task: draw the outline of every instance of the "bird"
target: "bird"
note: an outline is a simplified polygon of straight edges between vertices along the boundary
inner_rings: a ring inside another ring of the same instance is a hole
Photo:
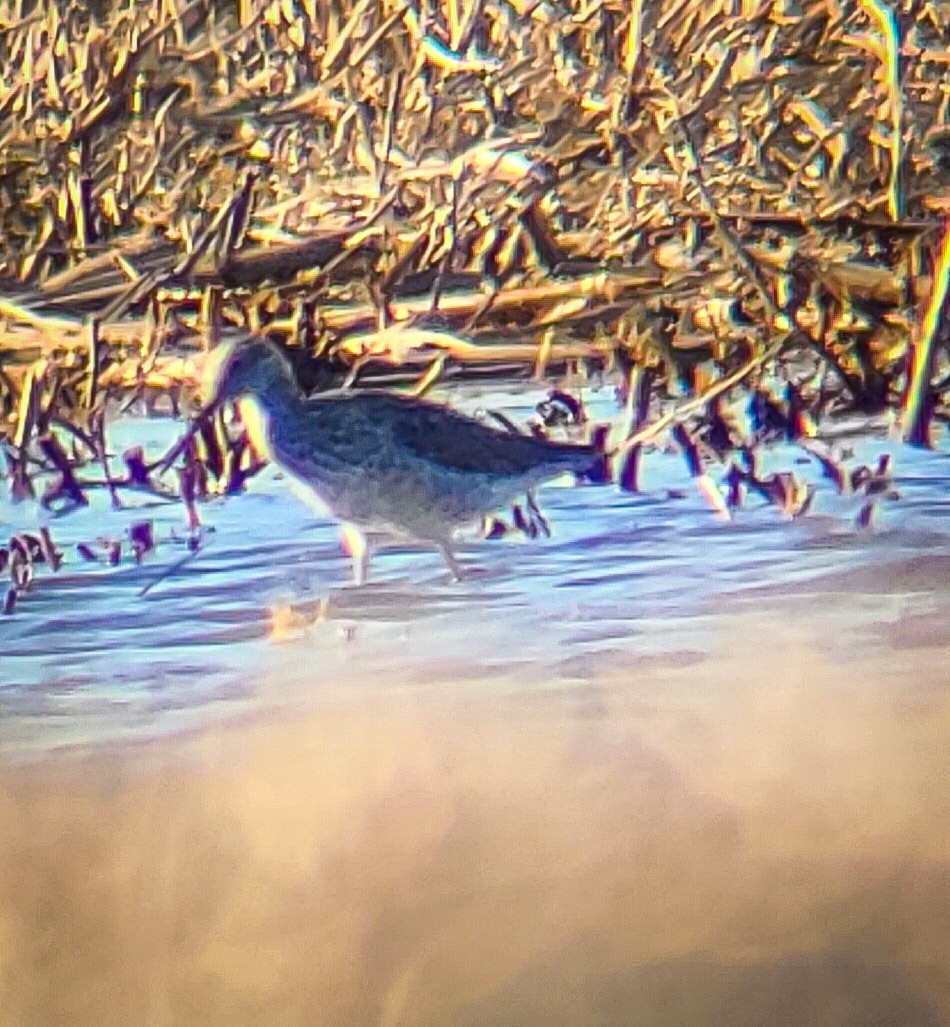
[[[307,499],[318,498],[338,522],[353,563],[353,581],[360,586],[367,580],[372,539],[380,535],[411,540],[439,550],[457,582],[466,577],[453,549],[456,530],[477,523],[543,483],[571,471],[580,476],[603,457],[594,445],[556,441],[503,430],[430,400],[383,390],[336,389],[305,396],[298,386],[290,361],[280,347],[264,337],[221,342],[209,355],[204,374],[205,413],[232,401],[238,404],[256,450],[277,466]]]

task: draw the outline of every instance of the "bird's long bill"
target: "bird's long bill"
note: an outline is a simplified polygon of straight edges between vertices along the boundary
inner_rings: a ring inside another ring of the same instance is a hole
[[[187,431],[157,466],[162,471],[167,470],[178,456],[185,450],[200,429],[220,408],[224,402],[227,378],[225,371],[229,359],[243,339],[221,343],[207,354],[202,374],[201,397],[209,397],[200,408]]]
[[[213,416],[221,406],[222,402],[220,395],[215,395],[202,406],[193,418],[191,423],[182,436],[157,465],[157,469],[161,472],[168,470],[177,458],[185,451],[192,440],[196,436],[203,424]]]

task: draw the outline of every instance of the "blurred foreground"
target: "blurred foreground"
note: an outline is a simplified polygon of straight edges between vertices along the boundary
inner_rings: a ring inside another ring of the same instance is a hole
[[[353,688],[348,699],[149,743],[119,745],[0,767],[0,1022],[7,1024],[315,1024],[376,1025],[865,1024],[936,1025],[950,1021],[950,842],[948,838],[950,691],[940,632],[946,610],[895,621],[884,638],[898,660],[864,655],[848,640],[816,642],[810,615],[779,631],[775,619],[743,614],[718,633],[710,656],[602,660],[583,687],[521,691],[433,686],[397,693]]]

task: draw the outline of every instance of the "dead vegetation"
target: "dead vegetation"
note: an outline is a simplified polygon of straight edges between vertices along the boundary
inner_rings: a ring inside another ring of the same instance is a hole
[[[113,495],[103,424],[109,398],[178,408],[200,373],[203,352],[232,330],[263,332],[290,345],[309,387],[364,378],[416,380],[420,392],[446,374],[618,369],[632,403],[621,481],[634,484],[641,443],[692,417],[691,433],[709,434],[721,395],[791,377],[790,359],[806,367],[782,401],[789,421],[846,408],[872,412],[903,404],[906,437],[925,443],[949,385],[947,287],[950,265],[949,3],[944,0],[716,0],[647,4],[639,0],[308,0],[153,0],[146,4],[0,1],[0,427],[12,490],[28,488],[30,461],[58,473],[61,499],[81,501],[70,470],[84,460],[100,462]],[[182,494],[200,493],[203,480],[185,454]]]
[[[668,372],[690,364],[714,379],[794,328],[793,344],[819,354],[852,403],[876,408],[894,399],[921,309],[930,297],[941,218],[950,204],[946,74],[950,3],[806,0],[800,4],[729,0],[650,5],[609,0],[497,0],[190,3],[172,0],[132,5],[0,2],[3,63],[0,96],[0,346],[4,415],[14,419],[24,368],[44,356],[64,404],[92,406],[99,390],[168,390],[194,376],[196,363],[181,358],[232,326],[266,331],[336,364],[539,366],[624,356]]]

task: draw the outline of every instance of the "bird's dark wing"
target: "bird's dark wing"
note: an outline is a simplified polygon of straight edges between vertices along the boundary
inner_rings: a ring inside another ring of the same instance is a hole
[[[542,466],[583,471],[596,460],[597,454],[593,446],[553,442],[500,430],[436,403],[389,393],[366,391],[329,401],[359,406],[359,420],[363,423],[375,423],[390,444],[431,463],[455,470],[501,475],[520,475]],[[314,402],[323,403],[328,401],[317,398]]]

